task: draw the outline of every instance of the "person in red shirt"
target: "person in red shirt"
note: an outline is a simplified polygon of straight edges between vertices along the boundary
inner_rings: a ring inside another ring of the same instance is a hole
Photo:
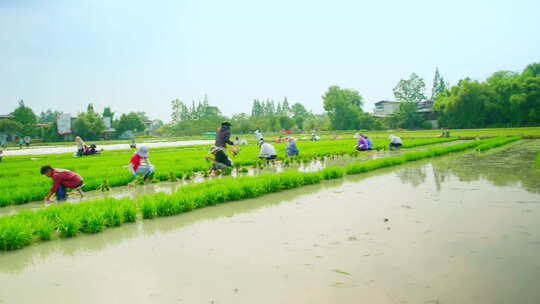
[[[148,179],[154,171],[154,166],[150,163],[149,158],[149,152],[147,147],[141,146],[132,156],[130,160],[129,168],[134,177],[136,177],[140,174],[144,176],[144,180]]]
[[[68,170],[62,169],[57,169],[53,168],[49,165],[43,165],[40,170],[41,174],[46,176],[52,178],[53,182],[51,189],[47,195],[44,200],[46,201],[50,200],[51,196],[56,193],[57,199],[58,201],[62,201],[67,199],[67,188],[77,188],[83,185],[83,181],[80,175],[74,172]]]

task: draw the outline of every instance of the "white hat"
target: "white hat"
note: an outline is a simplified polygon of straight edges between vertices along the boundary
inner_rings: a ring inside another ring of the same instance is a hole
[[[146,158],[147,158],[149,154],[148,147],[144,146],[143,146],[139,148],[136,153],[140,156]]]

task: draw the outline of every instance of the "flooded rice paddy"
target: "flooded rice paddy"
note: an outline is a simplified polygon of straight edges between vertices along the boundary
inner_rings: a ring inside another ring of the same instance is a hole
[[[95,235],[85,235],[72,239],[38,243],[22,250],[0,254],[0,303],[334,303],[540,303],[540,265],[540,170],[533,168],[535,153],[540,150],[540,141],[526,140],[510,146],[485,153],[463,153],[408,164],[247,200],[205,208],[177,216],[130,224]]]

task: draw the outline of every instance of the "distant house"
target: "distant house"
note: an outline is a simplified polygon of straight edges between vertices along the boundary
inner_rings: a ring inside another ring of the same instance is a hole
[[[3,119],[12,119],[15,117],[12,115],[8,114],[6,115],[0,115],[0,120]]]
[[[388,101],[384,100],[375,103],[375,107],[373,115],[376,117],[385,117],[390,115],[396,112],[399,108],[399,102],[395,101]]]
[[[14,138],[14,134],[11,134],[0,132],[0,146],[7,144],[7,143],[11,136],[12,140]],[[0,115],[0,120],[7,119],[13,119],[14,117],[15,116],[11,115],[7,114],[9,115]]]
[[[428,121],[434,129],[438,128],[439,127],[438,120],[436,114],[432,111],[433,105],[433,101],[431,100],[426,100],[421,102],[417,103],[416,108],[417,108],[416,112],[420,113],[426,121]]]
[[[416,112],[420,113],[432,126],[432,128],[438,128],[438,121],[436,116],[432,109],[433,107],[433,100],[426,100],[416,103]],[[400,102],[396,101],[389,101],[383,100],[375,103],[375,107],[373,115],[375,117],[386,117],[391,115],[398,111]]]

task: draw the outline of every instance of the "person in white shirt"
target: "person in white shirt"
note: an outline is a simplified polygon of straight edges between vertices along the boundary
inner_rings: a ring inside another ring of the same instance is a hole
[[[260,151],[258,157],[261,158],[268,160],[273,160],[277,158],[277,154],[275,148],[270,144],[261,139],[260,144]]]
[[[393,148],[399,149],[402,145],[402,139],[399,137],[392,135],[390,136],[389,137],[390,141],[389,146],[389,150],[393,150]]]
[[[255,131],[256,142],[259,143],[262,139],[262,133],[258,130]]]

